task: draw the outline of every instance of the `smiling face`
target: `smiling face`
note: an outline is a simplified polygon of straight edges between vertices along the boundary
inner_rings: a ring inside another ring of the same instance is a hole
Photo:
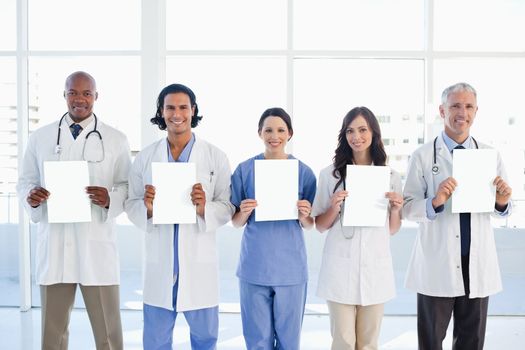
[[[368,124],[366,120],[362,115],[358,115],[347,127],[346,132],[346,139],[353,152],[356,155],[365,152],[369,152],[369,149],[372,142],[373,134],[371,129]]]
[[[461,144],[468,138],[470,129],[474,121],[478,109],[476,97],[472,92],[466,91],[452,92],[448,97],[447,102],[439,107],[440,114],[444,121],[445,133],[456,142]]]
[[[79,73],[68,77],[65,87],[64,95],[67,105],[69,114],[74,122],[78,123],[86,119],[92,114],[94,103],[99,95],[96,91],[96,86],[94,80],[89,76]]]
[[[285,156],[285,148],[288,141],[292,136],[285,122],[282,118],[274,116],[270,116],[265,118],[259,135],[263,141],[265,145],[265,155],[272,158],[281,157]]]
[[[173,93],[165,96],[161,112],[167,127],[168,133],[175,135],[182,135],[190,133],[191,135],[191,121],[194,114],[194,109],[191,105],[190,97],[184,93]]]

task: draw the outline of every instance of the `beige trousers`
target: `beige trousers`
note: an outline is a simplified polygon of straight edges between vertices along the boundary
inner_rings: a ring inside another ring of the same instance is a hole
[[[384,304],[379,304],[366,306],[342,304],[330,301],[327,301],[330,317],[330,321],[332,340],[331,350],[378,350],[378,340],[384,309]]]
[[[97,350],[123,350],[122,328],[121,324],[120,313],[119,285],[108,286],[80,286],[94,335]],[[42,306],[42,350],[66,350],[68,346],[69,331],[68,327],[73,306],[77,284],[64,284],[42,285],[40,287]]]

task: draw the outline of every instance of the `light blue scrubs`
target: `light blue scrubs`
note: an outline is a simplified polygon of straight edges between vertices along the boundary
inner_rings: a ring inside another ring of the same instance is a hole
[[[255,222],[253,211],[247,221],[242,239],[240,257],[237,273],[240,283],[240,299],[244,338],[248,349],[282,349],[293,350],[300,348],[300,335],[304,310],[308,275],[303,230],[298,220],[267,221]],[[254,177],[254,160],[264,159],[264,155],[260,154],[240,164],[232,175],[231,188],[231,201],[238,209],[242,200],[255,198]],[[316,190],[316,179],[311,169],[299,160],[299,189],[298,198],[313,202]],[[288,159],[295,159],[292,155]]]
[[[173,297],[173,305],[174,311],[146,304],[143,309],[144,319],[143,346],[145,350],[172,350],[173,330],[177,315],[176,304],[178,289],[178,275],[179,271],[178,250],[178,242],[179,224],[174,224],[174,257],[173,272],[174,276]],[[206,350],[209,349],[216,349],[216,345],[218,337],[218,307],[208,308],[183,312],[190,329],[190,336],[192,349]],[[169,149],[169,144],[167,149],[169,162],[188,162],[195,139],[194,134],[181,153],[178,159],[174,160]]]

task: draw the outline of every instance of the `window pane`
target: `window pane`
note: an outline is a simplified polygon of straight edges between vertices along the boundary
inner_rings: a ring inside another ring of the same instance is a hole
[[[525,40],[522,39],[525,32],[525,2],[521,0],[467,0],[461,1],[447,0],[434,1],[435,25],[435,49],[440,50],[475,51],[521,51],[525,50]]]
[[[98,0],[83,1],[75,0],[49,0],[45,1],[29,0],[29,46],[31,50],[114,50],[139,49],[141,37],[141,0],[114,0],[110,1]]]
[[[29,96],[31,105],[30,114],[30,131],[59,119],[61,115],[67,111],[66,103],[63,97],[65,78],[74,71],[83,70],[91,74],[96,79],[99,96],[95,104],[94,111],[102,121],[117,128],[126,134],[132,150],[140,149],[140,75],[140,59],[136,57],[34,57],[29,60]]]
[[[226,0],[222,1],[210,0],[195,0],[191,1],[175,0],[167,0],[166,23],[167,32],[166,39],[167,50],[200,49],[282,49],[286,48],[287,1],[278,0]]]
[[[371,109],[380,121],[382,136],[391,166],[404,175],[408,157],[419,144],[419,139],[423,137],[424,84],[423,80],[424,64],[422,60],[307,59],[297,59],[294,65],[295,74],[294,91],[294,113],[295,117],[294,152],[300,159],[305,159],[318,175],[319,170],[330,164],[337,144],[337,137],[343,118],[350,109],[357,106],[365,106]]]
[[[18,204],[15,187],[17,179],[17,120],[16,65],[15,60],[11,58],[0,58],[0,291],[0,306],[18,306],[20,301],[19,294],[18,235]]]
[[[0,0],[0,33],[3,33],[0,36],[0,50],[16,50],[16,38],[17,40],[16,31],[16,0]]]
[[[471,131],[473,136],[481,142],[491,144],[501,152],[513,191],[513,198],[517,200],[525,200],[525,139],[522,134],[525,129],[525,108],[522,102],[525,85],[525,59],[451,59],[451,60],[435,60],[435,84],[434,88],[436,104],[440,104],[440,94],[444,88],[459,81],[465,81],[469,83],[477,90],[479,109]],[[510,225],[514,227],[515,220],[524,220],[518,215],[511,215],[509,219]],[[525,226],[523,222],[517,226]]]
[[[360,1],[356,0],[299,0],[294,2],[294,49],[330,49],[353,50],[390,50],[423,49],[424,9],[424,1],[416,0],[401,0],[397,1],[379,0]]]

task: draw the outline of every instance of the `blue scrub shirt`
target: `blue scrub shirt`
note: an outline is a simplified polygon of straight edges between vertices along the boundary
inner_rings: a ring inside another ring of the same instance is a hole
[[[239,279],[252,284],[267,286],[282,286],[306,283],[308,278],[307,269],[306,251],[304,241],[303,230],[298,220],[266,221],[256,222],[253,211],[247,221],[242,239],[240,257],[237,273]],[[254,160],[259,159],[265,159],[262,153],[239,164],[232,176],[231,183],[231,203],[239,209],[242,199],[255,199],[254,176]],[[316,191],[316,179],[314,174],[308,166],[299,161],[299,189],[298,198],[307,200],[312,204]],[[296,159],[290,155],[288,159]]]

